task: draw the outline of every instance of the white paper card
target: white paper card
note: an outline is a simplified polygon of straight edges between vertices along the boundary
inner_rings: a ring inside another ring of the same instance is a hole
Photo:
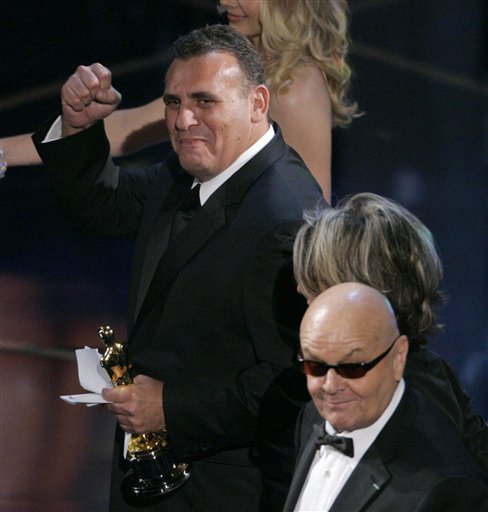
[[[107,402],[101,395],[102,389],[108,387],[112,387],[113,384],[108,375],[100,364],[101,355],[97,349],[86,347],[75,351],[77,360],[79,381],[81,386],[90,393],[71,395],[64,395],[59,397],[68,403],[75,404],[81,403],[87,406],[91,406]]]
[[[108,387],[112,387],[113,384],[107,373],[102,367],[100,363],[101,355],[97,349],[86,347],[82,349],[75,350],[77,360],[79,381],[81,386],[88,391],[93,391],[90,393],[71,395],[62,395],[60,398],[70,404],[83,404],[89,407],[99,404],[108,403],[101,395],[102,389]],[[125,432],[124,443],[124,458],[126,458],[129,442],[131,437],[130,433]]]
[[[94,393],[101,394],[103,388],[110,387],[113,385],[107,373],[100,363],[101,355],[98,350],[87,347],[83,349],[78,349],[75,351],[78,365],[78,372],[80,385],[85,389]]]
[[[64,395],[60,396],[60,398],[68,403],[73,404],[77,404],[79,403],[84,404],[89,407],[99,404],[106,403],[108,402],[99,394],[93,393],[86,393],[88,394]]]

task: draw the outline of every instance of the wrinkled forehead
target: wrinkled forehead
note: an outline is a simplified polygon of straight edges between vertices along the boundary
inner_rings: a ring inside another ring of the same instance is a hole
[[[369,333],[361,332],[352,332],[348,330],[318,330],[306,325],[300,329],[300,344],[303,355],[307,356],[311,356],[328,362],[341,361],[355,355],[367,355],[374,352],[381,344],[379,338],[376,336],[371,337]]]
[[[360,307],[355,311],[351,308],[332,308],[332,310],[319,309],[305,315],[300,328],[300,341],[303,352],[311,354],[332,356],[343,357],[347,355],[361,354],[370,355],[387,348],[390,339],[395,333],[394,323],[385,322],[383,318],[373,314],[369,311],[363,311]]]

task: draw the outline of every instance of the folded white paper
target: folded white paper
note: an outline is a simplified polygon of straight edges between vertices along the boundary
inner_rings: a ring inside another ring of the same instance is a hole
[[[71,395],[64,395],[59,397],[68,403],[75,404],[81,403],[87,406],[92,406],[98,404],[107,402],[101,395],[102,389],[108,387],[112,387],[113,384],[108,375],[100,363],[101,355],[97,349],[86,347],[75,351],[77,360],[79,381],[81,386],[90,393]]]
[[[77,404],[79,403],[84,404],[88,407],[93,406],[98,404],[107,403],[107,402],[101,395],[93,393],[89,393],[85,394],[65,395],[60,396],[60,398],[68,403],[73,404]]]
[[[83,404],[89,407],[99,404],[108,403],[101,395],[102,389],[108,387],[112,387],[113,383],[100,363],[101,355],[97,349],[87,347],[75,351],[77,360],[79,381],[81,386],[92,393],[59,396],[61,399],[71,404]],[[130,433],[125,432],[124,443],[124,459],[126,456],[129,442],[131,437]]]

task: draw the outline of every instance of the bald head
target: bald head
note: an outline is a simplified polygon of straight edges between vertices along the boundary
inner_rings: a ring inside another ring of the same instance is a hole
[[[387,299],[375,289],[361,283],[342,283],[328,289],[314,299],[303,318],[300,330],[301,351],[304,359],[322,363],[332,367],[326,374],[321,376],[307,375],[308,388],[320,413],[338,430],[353,430],[367,426],[377,420],[389,403],[404,370],[408,348],[408,339],[399,333],[394,312]],[[356,363],[369,363],[374,360],[382,356],[361,378],[353,377],[348,378],[346,373],[333,367],[338,365]]]
[[[397,329],[397,325],[394,311],[385,296],[372,287],[359,283],[342,283],[329,288],[314,299],[306,312],[302,322],[302,330],[313,329],[314,331],[321,330],[322,323],[325,322],[325,328],[338,324],[343,330],[361,330],[377,333],[376,337],[382,333],[394,333]]]

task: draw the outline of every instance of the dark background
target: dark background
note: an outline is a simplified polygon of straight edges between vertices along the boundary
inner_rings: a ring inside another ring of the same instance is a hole
[[[488,203],[488,2],[484,0],[351,0],[351,62],[354,72],[352,94],[365,114],[346,129],[335,129],[333,144],[333,187],[335,200],[356,192],[372,191],[395,199],[411,210],[432,230],[445,266],[444,289],[449,301],[440,314],[446,330],[431,345],[452,364],[479,411],[488,419],[488,310],[487,253]],[[6,179],[0,180],[0,382],[1,400],[0,507],[2,511],[96,511],[105,509],[113,423],[107,412],[64,404],[57,395],[80,392],[72,351],[85,345],[98,346],[97,327],[109,322],[122,339],[125,335],[126,296],[131,245],[129,241],[103,240],[74,233],[61,219],[41,167],[9,169]],[[0,11],[0,137],[31,131],[58,109],[60,86],[77,65],[99,61],[113,69],[115,86],[123,93],[123,107],[136,106],[161,95],[168,44],[180,34],[217,19],[213,0],[87,0],[83,2],[18,0],[4,4]],[[163,145],[125,160],[128,165],[158,158],[167,148]]]

